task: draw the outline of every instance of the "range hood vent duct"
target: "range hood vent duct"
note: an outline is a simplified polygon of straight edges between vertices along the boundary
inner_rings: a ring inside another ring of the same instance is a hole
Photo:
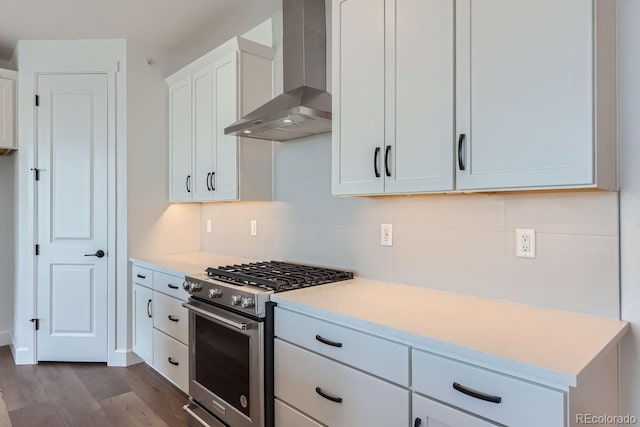
[[[283,0],[283,63],[284,93],[258,108],[225,129],[225,133],[247,138],[281,141],[286,141],[331,131],[331,96],[326,90],[326,25],[325,0]]]

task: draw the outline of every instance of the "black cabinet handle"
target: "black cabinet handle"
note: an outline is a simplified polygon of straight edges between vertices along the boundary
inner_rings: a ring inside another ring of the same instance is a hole
[[[469,396],[482,400],[489,402],[498,404],[501,403],[502,397],[498,396],[489,395],[479,391],[463,386],[456,382],[453,383],[453,388],[458,391]]]
[[[211,172],[210,179],[209,177],[210,183],[210,185],[211,191],[215,191],[215,183],[214,185],[215,172]]]
[[[179,318],[176,318],[171,315],[168,315],[168,319],[171,321],[175,322],[179,322]]]
[[[421,425],[422,421],[422,419],[420,418],[416,418],[414,422],[414,427],[419,427]]]
[[[463,143],[466,136],[466,134],[460,134],[458,142],[458,164],[459,170],[464,171],[465,169],[465,165],[463,161],[463,152],[462,147],[463,149]]]
[[[378,167],[378,159],[380,152],[381,148],[380,147],[376,147],[375,149],[374,156],[374,167],[375,177],[378,178],[381,176]]]
[[[391,146],[387,146],[385,152],[385,169],[386,175],[387,177],[391,177],[391,172],[389,166],[389,155],[391,150]]]
[[[105,252],[103,250],[99,250],[92,254],[86,254],[84,255],[85,257],[94,256],[98,258],[102,258],[105,256]]]
[[[186,189],[189,194],[191,192],[190,183],[191,175],[187,175],[186,182]]]
[[[324,344],[335,347],[341,347],[344,345],[341,343],[332,341],[325,338],[319,335],[316,335],[316,340]]]
[[[211,173],[208,173],[207,176],[206,180],[207,188],[208,191],[212,191],[210,184],[210,179]]]
[[[339,397],[337,397],[331,396],[323,392],[321,388],[320,387],[316,387],[315,390],[317,394],[326,399],[336,403],[342,403],[343,399]]]
[[[137,277],[141,279],[146,279],[146,276],[139,274],[137,274]]]
[[[179,364],[178,362],[172,361],[174,360],[170,357],[168,357],[168,362],[173,365],[178,366]]]
[[[179,286],[174,285],[170,284],[166,285],[168,286],[168,288],[176,290],[179,289]]]
[[[152,318],[152,314],[150,310],[152,301],[152,299],[149,299],[147,305],[147,314],[149,318]]]

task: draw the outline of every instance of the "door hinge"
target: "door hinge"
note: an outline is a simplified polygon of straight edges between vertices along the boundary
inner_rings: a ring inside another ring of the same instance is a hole
[[[40,179],[40,169],[36,168],[31,168],[30,170],[34,171],[34,176],[36,181],[39,181]]]
[[[38,106],[40,105],[39,96],[40,95],[35,95],[35,105]]]
[[[36,331],[39,330],[39,319],[37,318],[33,318],[29,320],[31,321],[29,322],[34,323],[34,326]]]
[[[35,254],[36,256],[40,255],[40,246],[41,245],[37,244],[35,246]]]

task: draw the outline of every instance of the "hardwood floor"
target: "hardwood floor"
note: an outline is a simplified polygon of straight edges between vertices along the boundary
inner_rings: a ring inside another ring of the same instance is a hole
[[[138,426],[165,427],[184,427],[188,425],[187,417],[181,407],[188,402],[188,398],[143,363],[125,368],[108,367],[99,363],[58,363],[44,362],[37,365],[15,366],[8,346],[0,347],[0,427],[32,427],[36,426],[59,427],[134,427]]]

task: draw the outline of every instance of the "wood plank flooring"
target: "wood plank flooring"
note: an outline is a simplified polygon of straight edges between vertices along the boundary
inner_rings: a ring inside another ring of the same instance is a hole
[[[108,367],[104,364],[94,363],[53,363],[47,362],[36,365],[16,366],[8,346],[0,347],[0,427],[32,427],[36,426],[59,427],[135,427],[139,426],[162,427],[186,427],[188,423],[187,417],[181,407],[189,401],[186,396],[143,363],[125,368]]]

